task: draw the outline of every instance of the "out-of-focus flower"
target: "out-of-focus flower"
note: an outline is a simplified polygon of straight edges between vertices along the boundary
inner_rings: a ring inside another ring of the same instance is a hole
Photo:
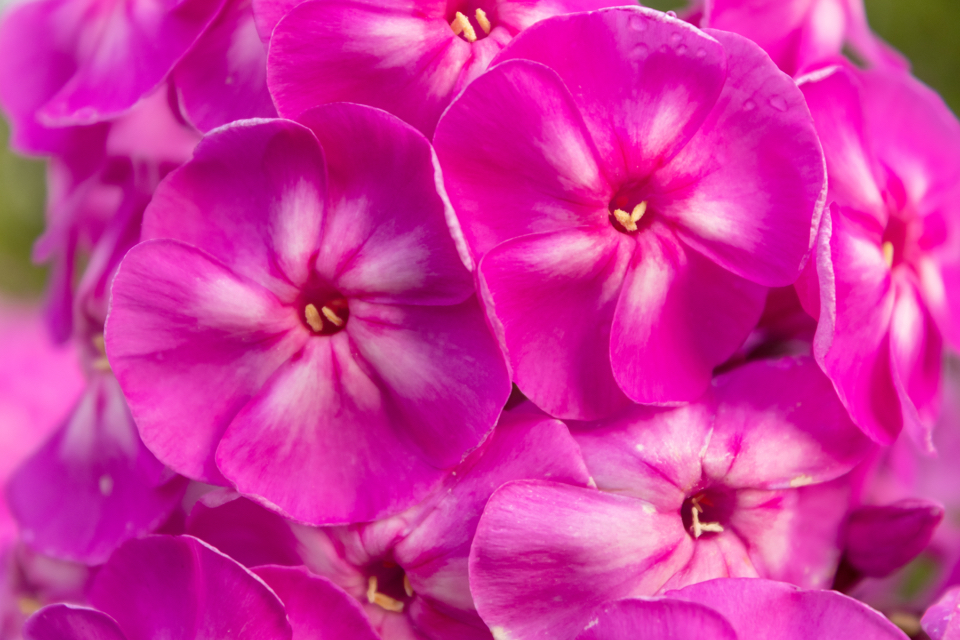
[[[310,0],[254,0],[261,36],[269,40],[268,83],[281,116],[296,119],[312,106],[341,101],[370,105],[391,112],[431,137],[439,117],[455,95],[488,67],[493,59],[517,34],[540,20],[563,13],[588,10],[617,4],[613,0]],[[465,142],[474,136],[465,132]]]
[[[333,640],[373,640],[377,638],[359,608],[348,596],[324,579],[310,576],[305,571],[286,567],[261,567],[256,574],[209,546],[191,537],[151,536],[126,543],[115,552],[93,581],[90,593],[91,609],[55,605],[39,610],[24,626],[24,635],[29,640],[154,640],[159,637],[175,640],[196,640],[200,638],[247,638],[261,640],[296,640],[321,637]]]
[[[931,640],[957,640],[960,636],[960,596],[960,587],[956,587],[946,592],[943,596],[926,611],[921,620],[922,628]]]
[[[895,69],[905,69],[908,64],[905,58],[873,33],[868,24],[863,0],[704,0],[700,26],[735,32],[757,42],[786,73],[794,75],[809,67],[848,53],[867,64]]]
[[[27,153],[54,153],[73,132],[73,127],[99,123],[121,115],[162,84],[170,71],[217,15],[224,0],[184,0],[177,2],[162,0],[37,0],[12,7],[0,24],[0,103],[11,122],[13,147]]]
[[[827,159],[831,206],[823,220],[815,269],[819,284],[819,297],[808,294],[802,302],[819,319],[814,352],[855,421],[875,441],[890,445],[903,428],[920,448],[931,449],[930,431],[938,413],[943,336],[960,345],[960,288],[960,183],[960,124],[936,94],[905,74],[879,71],[861,72],[848,67],[832,67],[802,78],[800,84],[816,121]]]
[[[759,638],[766,640],[844,640],[851,638],[866,640],[906,640],[904,633],[877,612],[851,598],[832,591],[808,591],[780,582],[752,579],[717,579],[666,593],[662,598],[640,600],[630,599],[615,602],[601,609],[576,640],[659,640],[663,638],[690,640],[705,638],[724,640]]]
[[[543,410],[562,419],[598,419],[636,402],[665,404],[696,399],[708,386],[713,368],[734,354],[761,316],[768,286],[792,285],[807,257],[818,223],[826,187],[822,155],[810,115],[793,81],[777,69],[757,46],[734,33],[702,32],[677,19],[651,10],[627,7],[549,19],[522,33],[496,60],[501,63],[473,82],[445,113],[434,138],[449,193],[469,247],[477,258],[483,295],[500,328],[520,390]]]
[[[191,160],[162,184],[145,214],[143,243],[129,252],[116,277],[106,332],[107,352],[147,446],[173,469],[197,480],[234,483],[238,489],[302,523],[329,524],[369,520],[406,509],[420,500],[490,432],[511,390],[505,362],[486,325],[468,272],[445,221],[453,215],[437,187],[441,179],[428,141],[412,128],[384,112],[355,104],[321,107],[304,118],[309,127],[283,120],[239,122],[206,137]]]
[[[267,89],[266,78],[266,46],[260,39],[256,29],[251,0],[227,0],[220,14],[177,66],[172,77],[185,118],[201,131],[205,132],[237,120],[258,117],[275,117],[277,113]]]
[[[830,585],[839,555],[839,529],[848,507],[849,481],[843,476],[869,451],[869,442],[850,420],[825,377],[810,357],[750,363],[717,378],[711,391],[699,401],[676,409],[634,408],[616,418],[599,423],[571,426],[599,491],[541,481],[509,482],[492,495],[481,519],[471,553],[470,568],[471,589],[483,620],[513,638],[574,638],[599,606],[625,597],[646,596],[717,577],[766,577],[822,589]]]

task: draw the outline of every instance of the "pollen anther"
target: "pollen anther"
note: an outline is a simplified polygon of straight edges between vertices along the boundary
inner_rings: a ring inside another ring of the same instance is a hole
[[[336,313],[327,306],[323,306],[321,309],[321,312],[325,318],[333,324],[338,327],[342,327],[344,324],[344,320],[339,317]]]
[[[451,27],[455,35],[463,34],[465,38],[468,42],[475,42],[477,38],[475,30],[470,23],[468,18],[461,12],[457,12],[454,19],[451,23]]]
[[[642,218],[646,211],[648,202],[644,201],[635,206],[632,212],[628,214],[627,212],[621,209],[616,209],[613,214],[618,223],[627,231],[633,232],[638,230],[637,222]]]
[[[412,597],[414,594],[414,592],[408,576],[405,574],[403,578],[403,583],[404,591],[408,597]]]
[[[712,532],[719,533],[725,531],[719,522],[700,523],[699,516],[703,511],[702,507],[699,502],[703,501],[705,496],[700,494],[691,498],[691,508],[692,522],[691,527],[694,538],[697,539],[705,532]]]
[[[891,242],[887,241],[882,244],[882,251],[885,262],[889,269],[893,264],[894,252],[894,248]]]
[[[478,23],[486,34],[490,34],[492,26],[485,12],[481,8],[477,8],[476,13],[476,18]]]
[[[388,611],[397,612],[402,612],[404,607],[403,603],[395,599],[378,592],[378,581],[375,575],[368,578],[368,586],[366,594],[367,600],[370,604],[375,604]]]
[[[305,319],[307,323],[313,331],[318,333],[323,330],[323,321],[315,305],[311,304],[307,304],[304,310]],[[323,311],[327,311],[327,307],[323,307]]]

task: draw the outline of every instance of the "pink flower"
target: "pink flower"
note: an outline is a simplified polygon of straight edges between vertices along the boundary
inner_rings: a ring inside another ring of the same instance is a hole
[[[472,281],[445,221],[453,215],[437,187],[440,179],[430,145],[422,135],[388,114],[355,104],[320,108],[304,117],[306,126],[283,120],[246,121],[227,126],[205,138],[191,161],[161,184],[144,217],[143,243],[129,252],[116,277],[106,331],[107,352],[145,443],[161,460],[188,477],[218,483],[232,482],[242,492],[294,519],[316,525],[362,521],[401,511],[421,499],[491,431],[511,389],[506,367],[476,299]]]
[[[626,597],[648,596],[717,577],[765,577],[792,582],[804,587],[828,588],[839,556],[838,536],[850,493],[845,475],[869,450],[869,441],[855,428],[812,358],[753,362],[717,378],[711,391],[699,401],[676,409],[635,408],[602,423],[571,425],[598,490],[541,481],[508,482],[490,498],[477,530],[470,558],[471,590],[483,621],[512,638],[574,638],[595,614],[596,607]]]
[[[884,42],[870,30],[862,0],[704,0],[703,16],[701,26],[731,31],[749,38],[760,45],[784,72],[793,75],[811,66],[840,56],[846,47],[861,60],[869,64],[904,70],[909,65],[904,57]]]
[[[813,113],[826,154],[832,204],[821,226],[816,271],[819,281],[819,296],[806,294],[804,303],[819,319],[814,353],[856,422],[874,441],[889,445],[903,428],[920,448],[931,449],[930,430],[938,412],[943,337],[960,345],[960,295],[960,154],[960,124],[936,94],[905,74],[879,71],[862,72],[846,67],[831,67],[801,79],[801,86]]]
[[[734,354],[761,316],[767,287],[792,284],[800,272],[815,236],[826,188],[822,154],[802,95],[757,46],[741,37],[723,32],[704,33],[668,15],[642,8],[619,8],[549,19],[527,30],[499,55],[498,65],[472,83],[447,111],[437,128],[435,143],[453,205],[478,267],[484,298],[501,331],[518,387],[537,405],[555,417],[596,420],[636,402],[668,404],[696,399],[708,387],[713,368]]]
[[[540,20],[563,13],[588,10],[617,4],[611,0],[334,0],[254,0],[261,36],[270,42],[268,62],[268,84],[281,116],[292,118],[317,105],[342,101],[371,105],[391,112],[431,137],[440,115],[455,95],[487,68],[493,59],[517,34]]]
[[[851,637],[866,640],[906,640],[906,635],[880,614],[857,601],[832,591],[804,591],[790,585],[767,580],[745,579],[717,579],[669,592],[660,598],[639,600],[633,599],[622,600],[603,607],[576,640],[659,640],[665,638],[688,640],[703,638],[726,640],[761,638],[765,640],[846,640]]]

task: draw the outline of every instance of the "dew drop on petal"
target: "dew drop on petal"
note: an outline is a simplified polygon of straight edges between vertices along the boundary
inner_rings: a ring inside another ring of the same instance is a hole
[[[748,101],[745,101],[743,106],[745,111],[753,111],[756,107],[756,106],[755,102],[751,100],[746,100]]]
[[[787,110],[787,104],[783,97],[775,96],[770,99],[770,105],[775,109],[782,112]]]
[[[635,15],[630,17],[629,22],[629,26],[633,29],[637,31],[645,31],[647,28],[647,21],[643,16]]]
[[[667,11],[666,14],[668,17],[675,18],[677,17],[677,15],[674,11],[670,10],[672,11]]]

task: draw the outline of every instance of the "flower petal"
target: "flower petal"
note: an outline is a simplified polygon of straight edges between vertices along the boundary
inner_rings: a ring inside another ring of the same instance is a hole
[[[862,575],[873,577],[885,577],[906,564],[927,547],[936,529],[944,517],[944,508],[936,502],[922,499],[905,499],[889,505],[879,505],[863,506],[851,512],[846,522],[844,534],[844,547],[845,559]]]
[[[23,628],[23,637],[27,640],[126,640],[125,636],[112,618],[104,613],[91,609],[64,604],[52,604],[38,611],[25,622]]]
[[[666,638],[673,640],[701,640],[706,637],[715,640],[737,640],[738,636],[726,619],[710,609],[698,604],[665,599],[649,600],[626,599],[605,606],[576,640],[662,640]]]

